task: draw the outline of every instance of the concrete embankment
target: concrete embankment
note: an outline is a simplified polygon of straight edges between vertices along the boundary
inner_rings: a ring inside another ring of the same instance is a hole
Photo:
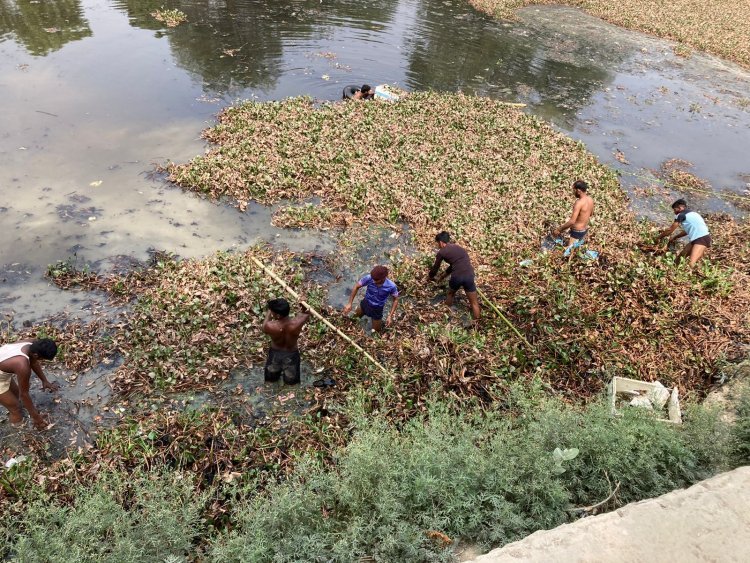
[[[627,505],[616,511],[587,518],[549,530],[536,532],[522,540],[507,545],[475,559],[470,563],[499,563],[525,561],[586,562],[627,562],[750,561],[750,466],[724,473],[685,489],[672,492],[656,498]]]

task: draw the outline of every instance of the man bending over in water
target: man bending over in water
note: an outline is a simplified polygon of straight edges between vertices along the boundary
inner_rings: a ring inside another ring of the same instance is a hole
[[[59,389],[59,384],[49,382],[43,372],[41,365],[41,360],[52,360],[57,354],[57,345],[52,339],[41,339],[32,341],[22,341],[17,343],[3,345],[0,349],[0,402],[9,412],[9,419],[11,423],[16,424],[22,422],[21,405],[27,410],[36,428],[40,430],[46,428],[47,422],[36,409],[30,397],[30,380],[32,370],[41,381],[43,390],[55,391]],[[18,382],[13,379],[14,374]]]
[[[428,274],[428,279],[433,280],[439,271],[442,260],[450,265],[437,281],[441,281],[450,274],[449,289],[445,302],[448,307],[452,305],[456,293],[459,289],[463,288],[469,301],[473,318],[476,323],[480,317],[480,308],[477,295],[477,289],[475,281],[475,273],[469,256],[465,249],[456,244],[450,242],[450,233],[442,231],[435,236],[435,241],[439,249],[434,263]]]
[[[292,319],[289,318],[290,306],[286,299],[280,298],[268,301],[268,310],[262,326],[263,332],[269,335],[271,343],[264,374],[265,381],[272,382],[278,381],[282,373],[285,384],[298,384],[300,380],[300,355],[298,345],[298,339],[304,325],[310,318],[310,312],[301,313]]]
[[[669,240],[671,242],[688,235],[689,242],[675,259],[675,264],[679,264],[683,257],[689,257],[689,263],[692,268],[703,256],[706,250],[711,247],[712,242],[708,227],[701,215],[696,212],[688,210],[686,200],[680,198],[671,205],[675,215],[672,225],[659,234],[659,239],[668,237],[679,228],[679,232]]]
[[[570,229],[570,242],[564,252],[564,256],[572,256],[572,250],[585,244],[585,236],[587,235],[589,222],[594,212],[594,201],[587,192],[589,187],[586,182],[579,180],[573,183],[574,194],[576,198],[570,219],[565,223],[559,227],[553,230],[553,235],[557,237],[561,235],[565,230]]]

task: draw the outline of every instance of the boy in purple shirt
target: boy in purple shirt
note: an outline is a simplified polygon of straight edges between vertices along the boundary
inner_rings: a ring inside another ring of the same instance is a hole
[[[397,308],[399,294],[396,284],[387,277],[388,269],[384,266],[378,265],[370,273],[359,280],[352,290],[348,304],[343,309],[343,313],[347,314],[351,311],[354,299],[361,287],[366,287],[365,297],[361,301],[355,313],[357,317],[367,316],[372,319],[373,331],[382,332],[384,307],[389,296],[394,299],[385,325],[390,326]]]

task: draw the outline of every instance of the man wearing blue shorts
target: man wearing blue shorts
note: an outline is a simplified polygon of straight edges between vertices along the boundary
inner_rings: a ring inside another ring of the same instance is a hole
[[[712,241],[708,228],[703,218],[696,212],[688,210],[686,200],[680,198],[671,205],[676,217],[670,227],[662,231],[659,235],[659,239],[668,237],[679,228],[682,229],[669,240],[671,242],[688,235],[689,242],[675,259],[675,264],[679,264],[683,257],[689,257],[690,267],[694,266],[703,256],[706,250],[711,247]]]
[[[399,297],[397,286],[392,280],[388,279],[388,269],[384,266],[378,265],[370,273],[359,280],[352,290],[348,304],[343,308],[343,313],[347,314],[351,311],[354,300],[360,288],[365,287],[366,291],[365,296],[361,301],[355,313],[357,317],[367,316],[372,319],[373,330],[383,332],[383,323],[384,307],[389,297],[394,299],[385,325],[390,326],[396,311]]]
[[[588,193],[589,186],[586,182],[579,180],[573,183],[573,192],[576,200],[573,206],[571,217],[567,222],[553,230],[552,233],[555,237],[559,237],[563,232],[569,229],[570,238],[568,245],[562,256],[572,259],[575,249],[579,248],[585,244],[585,240],[588,233],[588,226],[591,218],[594,213],[595,204],[592,198]]]
[[[437,281],[441,281],[450,274],[449,289],[445,304],[450,307],[458,290],[463,288],[469,301],[474,321],[480,319],[480,311],[475,280],[475,273],[469,256],[465,249],[456,244],[450,242],[450,233],[443,231],[436,235],[435,239],[438,249],[435,261],[428,274],[428,279],[433,280],[439,271],[442,261],[447,262],[449,266]]]

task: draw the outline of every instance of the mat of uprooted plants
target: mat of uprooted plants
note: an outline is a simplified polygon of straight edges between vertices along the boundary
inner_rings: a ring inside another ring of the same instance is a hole
[[[403,296],[396,324],[381,338],[366,338],[360,326],[325,304],[325,289],[316,283],[315,268],[329,269],[335,278],[338,258],[297,255],[261,247],[181,261],[162,256],[148,267],[103,277],[69,268],[51,268],[50,275],[60,287],[80,287],[109,292],[117,303],[132,301],[115,323],[42,329],[60,338],[65,367],[83,370],[110,353],[124,357],[113,378],[118,391],[146,398],[155,390],[212,389],[238,365],[262,364],[268,342],[261,329],[265,300],[285,293],[250,260],[254,256],[272,268],[338,327],[357,340],[388,369],[382,373],[318,321],[311,321],[301,340],[305,372],[335,379],[333,389],[310,389],[307,415],[288,419],[283,410],[262,425],[248,419],[241,407],[181,416],[164,406],[105,432],[77,474],[83,478],[100,465],[166,462],[231,480],[234,473],[286,471],[298,451],[326,452],[346,443],[349,430],[343,405],[353,399],[397,422],[418,413],[435,392],[466,405],[503,404],[509,383],[538,376],[555,392],[577,401],[599,392],[614,374],[678,385],[682,393],[701,393],[722,361],[738,356],[748,337],[750,235],[726,216],[708,217],[716,243],[709,262],[694,272],[672,266],[672,258],[653,244],[651,227],[634,222],[615,176],[581,146],[536,119],[490,100],[454,95],[419,94],[395,105],[347,104],[315,108],[309,100],[294,99],[281,103],[245,104],[222,113],[219,126],[206,134],[215,144],[207,155],[172,169],[173,180],[217,198],[230,196],[238,202],[319,199],[320,205],[292,215],[298,226],[338,227],[343,242],[361,239],[367,223],[408,223],[421,253],[392,254],[391,270]],[[452,312],[436,302],[446,287],[425,282],[433,234],[442,227],[455,232],[477,265],[479,287],[529,341],[522,343],[486,305],[479,331],[466,330],[465,302]],[[572,203],[571,180],[588,179],[598,206],[589,246],[601,252],[599,263],[562,259],[559,252],[540,254],[540,240],[550,222],[563,222]],[[117,452],[123,447],[138,454],[130,462]]]
[[[304,97],[271,103],[248,102],[221,112],[218,125],[203,133],[213,147],[187,164],[170,166],[172,181],[215,198],[230,196],[241,208],[251,199],[264,202],[320,200],[319,213],[309,204],[302,213],[293,213],[296,203],[282,205],[276,219],[294,218],[293,226],[342,227],[357,232],[361,223],[409,223],[419,247],[428,252],[436,230],[447,229],[470,251],[477,268],[480,287],[530,341],[530,349],[513,337],[486,307],[483,329],[468,335],[429,302],[439,291],[424,282],[429,257],[404,259],[392,273],[406,297],[402,316],[389,337],[372,344],[395,371],[417,377],[477,374],[503,378],[542,372],[554,386],[585,394],[598,390],[613,374],[677,384],[683,391],[705,388],[720,361],[740,355],[748,334],[748,232],[723,216],[710,221],[716,242],[711,261],[693,273],[672,267],[671,259],[652,249],[653,228],[635,222],[615,176],[581,145],[522,112],[492,100],[460,95],[414,94],[397,104],[334,104],[317,107]],[[567,220],[573,199],[569,184],[578,178],[589,181],[597,207],[588,246],[602,253],[599,262],[563,261],[558,254],[540,255],[539,244],[549,225]]]
[[[614,24],[660,37],[675,40],[695,48],[750,67],[750,43],[747,39],[747,30],[750,25],[750,3],[746,1],[720,0],[712,2],[702,2],[698,0],[674,0],[667,2],[660,0],[626,0],[622,2],[608,2],[604,0],[468,0],[474,7],[498,18],[511,19],[519,8],[535,5],[565,5],[579,8]]]

